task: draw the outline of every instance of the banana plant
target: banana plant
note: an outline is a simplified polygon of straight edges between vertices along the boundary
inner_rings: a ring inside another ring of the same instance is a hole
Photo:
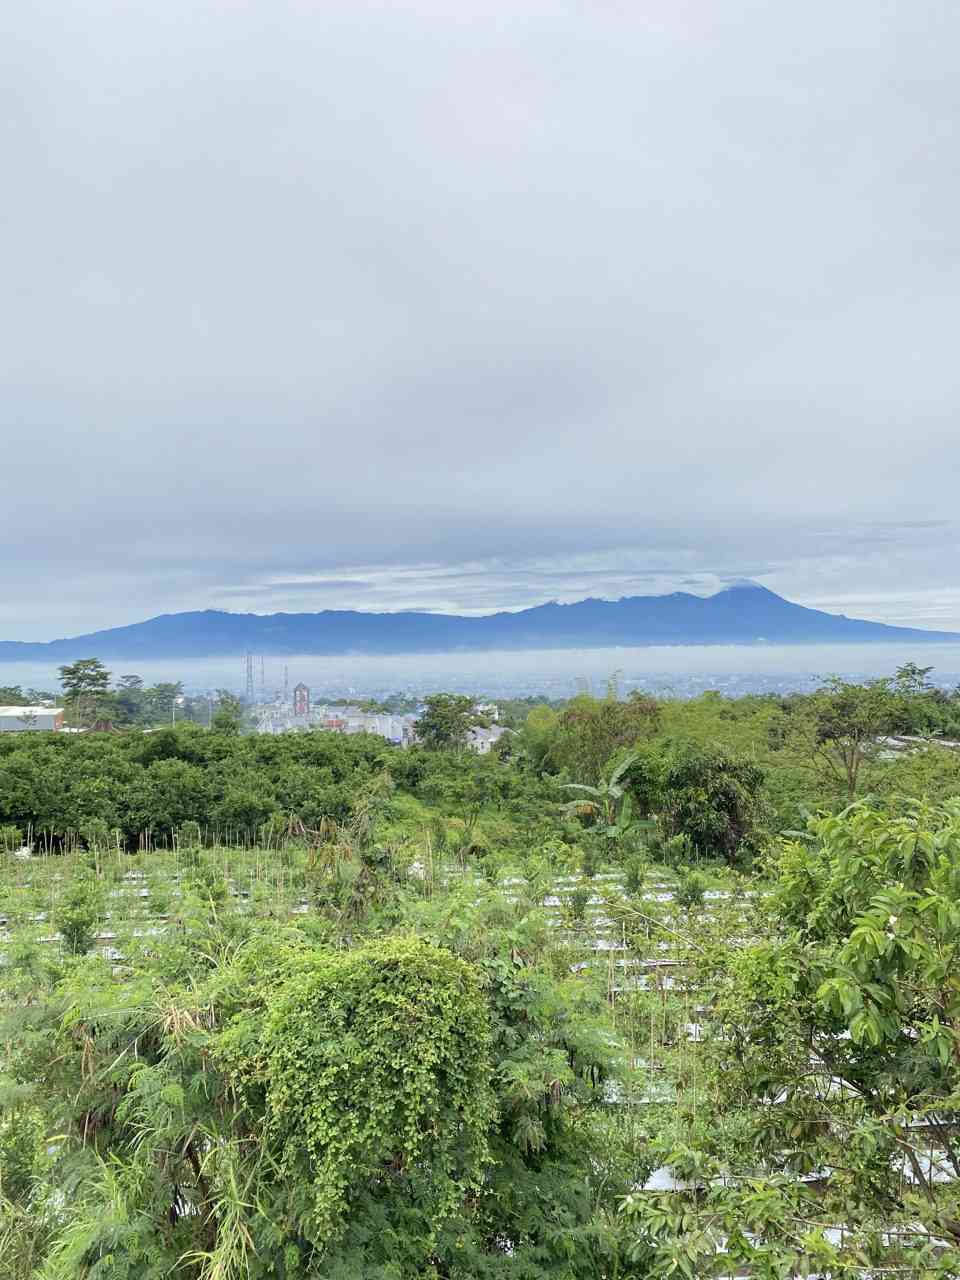
[[[634,800],[624,784],[625,776],[640,754],[635,751],[623,759],[607,778],[601,778],[597,786],[581,784],[564,784],[564,789],[582,793],[580,797],[569,802],[563,806],[563,813],[596,819],[598,832],[611,839],[621,839],[632,826],[645,825],[633,822]]]

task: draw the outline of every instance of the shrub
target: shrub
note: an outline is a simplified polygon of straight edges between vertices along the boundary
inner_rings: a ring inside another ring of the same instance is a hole
[[[199,823],[192,819],[181,824],[177,833],[177,844],[181,847],[199,849],[203,843],[201,828]]]
[[[149,896],[148,900],[150,913],[155,916],[164,916],[169,914],[172,903],[172,896],[170,884],[166,879],[160,876],[152,876],[148,878],[147,885]]]
[[[228,893],[228,885],[220,867],[212,858],[201,855],[184,882],[184,888],[194,893],[204,901],[216,905],[226,900]]]
[[[54,914],[54,921],[62,937],[65,950],[72,955],[82,955],[90,950],[95,940],[98,923],[104,910],[105,900],[104,886],[95,873],[84,867],[72,879]]]
[[[589,889],[582,887],[577,887],[570,895],[568,902],[568,909],[571,920],[576,923],[582,923],[586,917],[586,912],[592,895]]]
[[[8,853],[14,852],[21,848],[23,844],[23,834],[19,827],[13,824],[0,824],[0,848]]]
[[[698,855],[735,861],[751,848],[763,816],[762,791],[765,773],[751,760],[732,754],[720,746],[703,747],[692,743],[680,743],[673,748],[666,760],[660,779],[660,813],[666,832],[686,835]]]
[[[685,866],[694,859],[694,849],[690,839],[685,833],[679,833],[664,840],[661,847],[661,859],[668,866],[674,868]]]
[[[689,909],[702,905],[706,889],[706,881],[699,873],[688,870],[680,877],[674,900],[681,906]]]
[[[640,894],[646,881],[649,871],[649,865],[641,856],[634,856],[626,863],[624,884],[627,893],[632,896],[636,896]]]
[[[412,1226],[415,1212],[424,1216],[426,1236],[459,1207],[465,1187],[477,1182],[487,1158],[486,1132],[492,1118],[487,1011],[477,974],[471,966],[442,949],[418,939],[391,939],[346,952],[325,952],[309,956],[273,1000],[262,1035],[252,1044],[247,1027],[237,1026],[223,1038],[224,1057],[247,1094],[266,1103],[262,1140],[283,1181],[299,1188],[312,1204],[311,1230],[318,1245],[337,1236],[348,1208],[372,1197],[388,1217],[391,1203]]]

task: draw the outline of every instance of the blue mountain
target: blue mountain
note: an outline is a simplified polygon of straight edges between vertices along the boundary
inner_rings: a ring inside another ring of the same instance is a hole
[[[658,596],[634,596],[611,601],[590,598],[571,604],[548,603],[524,610],[471,617],[414,612],[380,613],[334,610],[312,613],[256,615],[212,610],[164,615],[131,625],[44,643],[0,641],[0,662],[32,661],[65,662],[88,656],[115,660],[220,657],[251,652],[266,655],[382,655],[660,645],[708,645],[929,643],[960,642],[960,634],[893,626],[832,614],[798,605],[753,582],[736,583],[707,598],[681,592]]]

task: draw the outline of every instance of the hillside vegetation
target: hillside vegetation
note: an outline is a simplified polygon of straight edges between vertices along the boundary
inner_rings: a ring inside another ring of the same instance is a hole
[[[641,1277],[960,1276],[960,759],[945,742],[960,731],[960,702],[913,666],[869,686],[830,682],[818,694],[793,698],[599,699],[503,708],[512,730],[487,758],[466,751],[456,730],[407,751],[376,738],[319,732],[260,737],[238,733],[238,723],[68,735],[25,733],[0,737],[0,999],[4,1026],[0,1123],[0,1276],[7,1280],[295,1279],[354,1280],[637,1280]]]

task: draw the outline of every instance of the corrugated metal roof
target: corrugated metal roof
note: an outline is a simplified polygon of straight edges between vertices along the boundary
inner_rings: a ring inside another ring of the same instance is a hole
[[[62,713],[63,707],[31,706],[2,706],[0,710],[0,717],[11,718],[21,718],[32,715],[41,716],[54,716]]]

